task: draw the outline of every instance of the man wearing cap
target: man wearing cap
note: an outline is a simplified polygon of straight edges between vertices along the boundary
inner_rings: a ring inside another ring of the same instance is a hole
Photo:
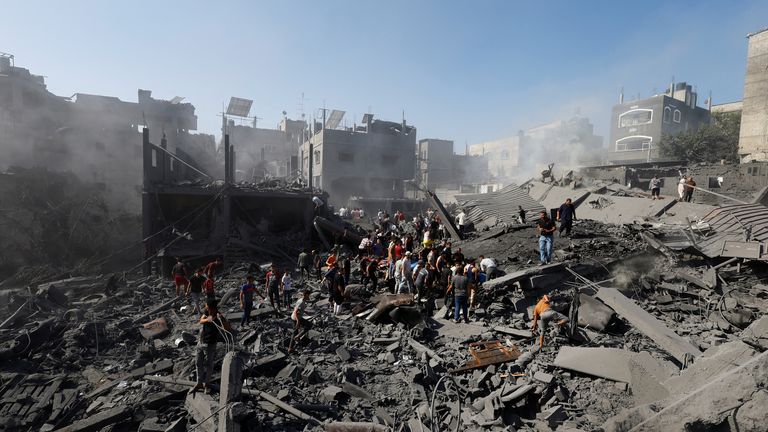
[[[550,308],[550,300],[548,296],[544,295],[534,308],[534,315],[531,330],[535,332],[538,322],[538,327],[540,334],[539,340],[540,348],[543,348],[545,335],[549,322],[554,321],[558,327],[564,327],[570,320],[562,314]]]

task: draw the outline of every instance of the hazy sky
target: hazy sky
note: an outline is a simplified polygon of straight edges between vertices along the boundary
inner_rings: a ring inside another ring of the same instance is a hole
[[[768,1],[553,1],[549,2],[491,1],[366,1],[362,0],[205,2],[199,1],[27,1],[4,2],[0,27],[0,51],[16,55],[16,65],[46,76],[49,90],[67,96],[77,92],[116,96],[127,101],[137,101],[137,88],[153,90],[153,97],[168,99],[180,95],[196,106],[200,131],[219,135],[221,106],[233,95],[255,100],[251,113],[262,118],[259,125],[275,127],[284,110],[297,119],[303,92],[306,116],[318,115],[321,106],[346,110],[348,126],[370,109],[379,118],[400,121],[404,109],[407,122],[418,127],[418,138],[435,137],[455,140],[459,152],[465,144],[506,136],[522,129],[573,115],[577,109],[592,120],[600,134],[607,135],[611,107],[623,86],[627,98],[663,90],[673,78],[696,85],[702,103],[711,89],[715,103],[741,100],[746,60],[746,34],[768,26]]]

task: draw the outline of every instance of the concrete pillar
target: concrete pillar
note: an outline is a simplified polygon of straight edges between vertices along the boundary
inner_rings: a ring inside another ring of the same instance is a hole
[[[218,423],[218,432],[240,432],[239,424],[234,421],[233,410],[233,402],[239,400],[242,390],[243,377],[242,377],[244,364],[242,358],[234,351],[226,354],[222,362],[219,406],[229,405],[219,412]]]

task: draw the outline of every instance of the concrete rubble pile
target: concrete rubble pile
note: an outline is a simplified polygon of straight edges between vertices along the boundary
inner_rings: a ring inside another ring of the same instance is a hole
[[[254,274],[261,284],[269,262],[258,265],[230,260],[216,281],[219,308],[234,327],[232,340],[219,344],[212,392],[188,392],[195,383],[195,356],[200,318],[183,297],[172,298],[173,284],[156,276],[91,275],[49,282],[25,289],[0,292],[8,307],[0,326],[0,430],[85,431],[229,431],[262,430],[301,431],[513,431],[612,431],[765,430],[768,375],[768,270],[762,258],[704,255],[695,248],[706,234],[688,226],[681,246],[680,228],[649,218],[648,198],[612,195],[588,209],[598,216],[575,220],[573,237],[556,237],[554,263],[540,266],[532,224],[487,223],[454,245],[468,257],[489,256],[496,260],[500,274],[478,287],[467,324],[445,319],[449,310],[440,294],[421,297],[361,285],[355,272],[346,288],[343,314],[334,315],[318,278],[296,279],[294,293],[309,288],[312,327],[293,355],[287,352],[293,329],[289,307],[276,308],[258,297],[249,324],[240,328],[241,311],[237,293],[247,274]],[[549,332],[542,350],[531,326],[534,305],[546,293],[553,307],[577,325]],[[315,219],[315,227],[335,243],[348,242],[351,250],[362,231],[336,229],[333,220]],[[547,209],[569,192],[533,184],[527,194]],[[623,222],[605,223],[599,213],[612,211],[606,201],[641,200],[621,208]],[[296,249],[273,257],[281,265],[294,266]],[[578,213],[600,196],[580,194]],[[493,214],[497,206],[483,211],[481,200],[475,199],[479,214]]]

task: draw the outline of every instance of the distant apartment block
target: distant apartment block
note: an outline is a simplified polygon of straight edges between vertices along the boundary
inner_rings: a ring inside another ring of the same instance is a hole
[[[741,121],[739,143],[739,155],[743,163],[753,161],[768,162],[768,28],[748,35],[747,67],[745,81],[742,116]]]
[[[622,100],[612,108],[610,141],[607,156],[608,164],[634,163],[660,160],[659,143],[664,136],[697,130],[700,125],[709,123],[710,115],[708,109],[697,106],[697,93],[685,82],[670,85],[669,91],[645,99],[626,102]]]

